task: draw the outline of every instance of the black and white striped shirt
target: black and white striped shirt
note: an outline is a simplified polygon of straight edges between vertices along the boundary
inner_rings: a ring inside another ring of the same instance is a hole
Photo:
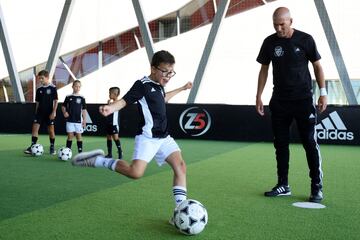
[[[123,98],[128,105],[137,102],[140,115],[140,121],[139,125],[138,134],[142,134],[147,137],[154,138],[165,138],[168,134],[168,123],[166,113],[165,95],[164,88],[158,83],[152,80],[147,77],[145,77],[140,80],[137,80],[131,88],[125,95]]]
[[[119,111],[116,111],[106,117],[106,124],[109,125],[114,126],[118,126],[119,124],[119,115],[120,117]]]

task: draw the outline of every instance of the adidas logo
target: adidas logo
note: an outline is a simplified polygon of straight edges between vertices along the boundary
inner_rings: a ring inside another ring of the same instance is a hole
[[[91,118],[90,117],[90,116],[87,110],[85,110],[86,112],[86,123],[89,124],[87,123],[92,124],[93,123]]]
[[[97,132],[97,125],[93,124],[93,122],[87,110],[85,110],[86,112],[86,128],[85,126],[84,131],[91,132]]]
[[[156,91],[153,87],[151,90],[151,92],[155,92]]]
[[[341,140],[347,140],[352,141],[354,138],[354,133],[350,131],[348,131],[344,123],[336,111],[335,111],[331,113],[330,112],[329,117],[328,117],[324,119],[320,123],[315,126],[315,128],[317,132],[317,137],[320,139]]]

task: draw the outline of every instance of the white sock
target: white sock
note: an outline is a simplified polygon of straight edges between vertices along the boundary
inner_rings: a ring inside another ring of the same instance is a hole
[[[187,199],[187,189],[185,187],[179,186],[173,186],[173,192],[174,200],[177,207],[182,201],[183,201]]]
[[[104,167],[102,168],[107,168],[115,172],[116,164],[118,160],[115,160],[111,158],[106,158],[103,156],[97,156],[97,157],[95,161],[95,167],[97,168]]]

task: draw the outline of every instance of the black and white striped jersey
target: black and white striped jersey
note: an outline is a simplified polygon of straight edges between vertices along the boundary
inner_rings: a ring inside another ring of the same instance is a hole
[[[137,80],[131,88],[125,95],[123,98],[127,105],[137,102],[140,115],[140,120],[139,125],[138,134],[142,134],[147,137],[154,138],[163,138],[168,136],[168,123],[166,113],[165,95],[164,88],[158,83],[145,76],[145,77],[140,80]]]
[[[109,125],[114,126],[118,126],[119,124],[119,118],[120,116],[119,111],[116,111],[106,117],[106,124]]]

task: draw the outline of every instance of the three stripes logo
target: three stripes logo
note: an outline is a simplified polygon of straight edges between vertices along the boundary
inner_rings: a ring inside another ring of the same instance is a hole
[[[339,115],[336,111],[335,111],[331,113],[330,112],[329,117],[323,119],[320,123],[315,126],[315,128],[317,132],[317,136],[319,139],[328,140],[339,140],[350,141],[354,140],[354,133],[348,130]]]
[[[92,124],[93,122],[87,110],[85,110],[86,112],[86,123]]]
[[[97,125],[93,123],[92,119],[91,119],[89,114],[87,110],[85,110],[86,112],[86,128],[84,128],[84,131],[91,132],[97,132]]]

